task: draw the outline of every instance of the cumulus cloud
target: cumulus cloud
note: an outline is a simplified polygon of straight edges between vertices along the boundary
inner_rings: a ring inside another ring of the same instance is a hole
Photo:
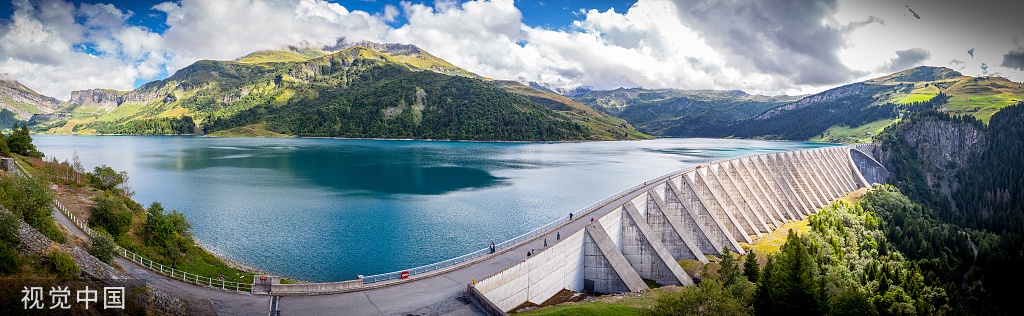
[[[777,0],[749,2],[725,2],[702,0],[678,0],[678,12],[680,20],[685,21],[707,41],[726,55],[730,63],[744,69],[751,69],[768,75],[784,78],[792,85],[828,85],[845,83],[862,74],[849,68],[841,62],[838,56],[839,51],[845,44],[842,26],[837,27],[824,22],[832,17],[838,8],[838,2],[834,0],[805,2]]]
[[[893,58],[884,66],[884,70],[890,72],[898,72],[920,65],[931,57],[931,53],[925,49],[919,48],[913,48],[905,50],[897,50],[896,53],[897,57]]]
[[[44,94],[66,99],[72,90],[95,88],[131,89],[137,80],[153,80],[202,59],[230,60],[258,50],[279,48],[303,43],[317,47],[332,44],[342,37],[352,40],[378,40],[390,29],[382,19],[397,16],[395,9],[385,11],[382,18],[360,11],[350,11],[338,4],[319,0],[232,0],[210,1],[187,0],[160,3],[152,9],[166,13],[166,32],[162,34],[129,23],[132,12],[122,10],[111,4],[73,4],[60,0],[29,1],[17,0],[14,4],[14,12],[8,21],[0,20],[0,72],[18,80]]]
[[[0,71],[44,94],[64,98],[69,96],[71,90],[96,87],[131,88],[136,78],[151,78],[159,73],[159,69],[165,58],[159,51],[158,36],[138,27],[126,25],[125,20],[132,15],[111,5],[84,4],[78,7],[69,3],[55,0],[32,2],[22,0],[13,2],[14,11],[9,21],[0,25]]]
[[[831,0],[804,2],[773,0],[749,2],[702,0],[640,0],[625,11],[569,9],[572,21],[559,29],[527,25],[514,0],[435,1],[429,4],[403,2],[397,7],[385,4],[379,12],[350,11],[342,5],[324,0],[183,0],[163,2],[151,8],[166,16],[160,33],[131,24],[133,13],[109,4],[71,4],[63,0],[16,0],[12,17],[0,20],[0,74],[5,73],[42,92],[64,98],[73,90],[97,87],[128,89],[141,80],[159,79],[200,59],[230,60],[261,49],[275,49],[290,45],[334,46],[343,38],[349,43],[364,40],[413,44],[470,71],[492,78],[541,82],[550,87],[568,89],[583,86],[605,89],[630,87],[697,89],[740,89],[755,93],[808,93],[934,60],[961,59],[964,52],[995,67],[1020,70],[1023,50],[1006,45],[1023,27],[997,27],[977,21],[997,20],[1021,24],[1012,17],[1012,8],[992,11],[970,3],[936,1],[914,6],[930,19],[904,19],[910,13],[898,3],[880,0]],[[993,5],[999,0],[977,0]],[[402,20],[401,27],[387,25]],[[968,68],[977,75],[980,68]]]
[[[354,41],[367,40],[378,40],[390,28],[380,19],[362,11],[350,11],[338,4],[319,0],[296,0],[284,1],[262,0],[221,0],[217,1],[183,0],[179,3],[169,2],[161,3],[153,8],[167,14],[167,30],[163,35],[164,46],[172,57],[170,68],[175,69],[186,66],[199,59],[233,59],[258,50],[273,49],[304,42],[314,46],[333,45],[340,36]]]

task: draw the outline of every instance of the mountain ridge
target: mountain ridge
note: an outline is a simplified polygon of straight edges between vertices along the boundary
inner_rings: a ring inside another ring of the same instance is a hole
[[[201,60],[181,69],[165,79],[149,82],[131,91],[93,89],[74,91],[69,101],[54,115],[41,115],[34,121],[36,130],[60,133],[116,133],[120,134],[211,133],[249,125],[266,129],[274,134],[356,137],[379,137],[505,140],[590,140],[645,139],[650,137],[636,131],[624,121],[599,113],[565,98],[527,87],[510,88],[455,66],[413,45],[361,42],[343,47],[333,52],[293,47],[277,51],[258,51],[231,61]],[[287,108],[313,116],[306,122],[314,122],[321,117],[334,117],[339,121],[327,126],[302,126],[302,120],[296,120],[279,108]],[[412,100],[428,100],[436,94],[449,97],[440,105],[413,104]],[[467,91],[481,95],[466,94],[453,87],[451,91],[436,90],[459,81]],[[443,112],[463,120],[450,122],[431,119]],[[345,113],[308,113],[308,107]],[[462,124],[472,124],[481,134],[470,133]],[[363,93],[366,100],[353,100],[350,96]],[[519,122],[509,127],[496,126],[508,121]],[[362,126],[347,124],[344,120],[357,120]],[[481,104],[478,99],[489,100],[489,105]],[[472,109],[472,114],[458,112]],[[354,106],[359,108],[358,115],[354,114]],[[300,103],[307,107],[295,107]]]

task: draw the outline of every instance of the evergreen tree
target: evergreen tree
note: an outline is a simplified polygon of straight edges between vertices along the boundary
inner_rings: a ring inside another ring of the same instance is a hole
[[[790,229],[787,241],[783,246],[771,273],[766,275],[758,287],[759,294],[756,309],[757,313],[761,315],[821,315],[823,311],[820,298],[820,287],[817,282],[818,274],[816,265],[804,241]]]
[[[4,136],[3,133],[0,133],[0,156],[9,157],[11,156],[11,152],[7,143],[7,137]]]
[[[747,255],[744,264],[744,275],[750,282],[757,283],[760,275],[760,267],[758,263],[756,254],[751,250]]]
[[[728,248],[723,246],[722,255],[722,261],[720,262],[721,268],[719,271],[720,279],[725,287],[733,284],[739,280],[741,275],[740,269],[737,263],[733,257],[733,253]]]

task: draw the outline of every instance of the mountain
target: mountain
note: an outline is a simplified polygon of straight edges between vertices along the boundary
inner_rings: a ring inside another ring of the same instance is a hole
[[[949,68],[920,66],[886,76],[833,88],[771,109],[753,117],[731,122],[715,117],[700,117],[682,123],[700,127],[687,136],[716,137],[732,137],[820,141],[854,143],[869,140],[884,128],[907,114],[930,110],[936,110],[947,113],[971,115],[986,123],[995,112],[1020,100],[1024,100],[1024,84],[997,77],[979,77],[965,76]],[[627,118],[644,132],[645,127]]]
[[[772,108],[798,100],[800,96],[773,96],[751,95],[739,90],[684,90],[664,89],[654,90],[638,88],[620,88],[615,90],[605,91],[593,91],[575,96],[575,100],[604,113],[624,119],[635,126],[642,132],[660,136],[695,136],[709,124],[717,124],[736,121],[752,117]]]
[[[167,134],[206,133],[216,135],[284,135],[377,138],[411,138],[501,140],[604,140],[649,138],[621,120],[593,111],[566,98],[525,86],[493,81],[467,71],[411,45],[362,42],[344,46],[333,52],[316,49],[290,47],[284,50],[255,52],[233,61],[202,60],[180,70],[166,79],[148,83],[132,91],[96,89],[73,92],[71,100],[56,114],[34,120],[36,129],[59,133]]]
[[[55,98],[44,96],[14,80],[4,79],[0,79],[0,128],[6,128],[11,126],[16,122],[28,120],[33,114],[54,112],[58,108],[61,103]]]
[[[803,96],[768,96],[752,95],[739,91],[697,90],[651,90],[638,88],[594,91],[572,97],[577,101],[601,112],[624,119],[642,132],[660,136],[689,137],[732,137],[857,143],[869,140],[884,128],[906,114],[935,109],[945,113],[971,115],[986,123],[995,112],[1024,98],[1024,84],[997,77],[971,77],[948,68],[921,66],[877,78],[836,87],[813,95]]]

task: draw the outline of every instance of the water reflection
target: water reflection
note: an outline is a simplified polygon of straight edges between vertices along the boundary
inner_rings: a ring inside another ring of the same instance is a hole
[[[422,147],[374,148],[367,147],[303,148],[280,146],[211,146],[207,147],[190,147],[174,152],[157,153],[149,158],[154,158],[150,166],[156,169],[172,169],[187,171],[224,167],[237,168],[239,172],[252,172],[245,169],[284,170],[315,184],[335,189],[339,192],[391,194],[438,195],[460,190],[485,188],[502,184],[506,179],[494,176],[484,169],[459,165],[473,165],[473,163],[460,162],[458,158],[442,151]],[[492,167],[503,168],[511,166],[515,168],[528,167],[522,163],[513,161],[505,165],[492,165]]]

